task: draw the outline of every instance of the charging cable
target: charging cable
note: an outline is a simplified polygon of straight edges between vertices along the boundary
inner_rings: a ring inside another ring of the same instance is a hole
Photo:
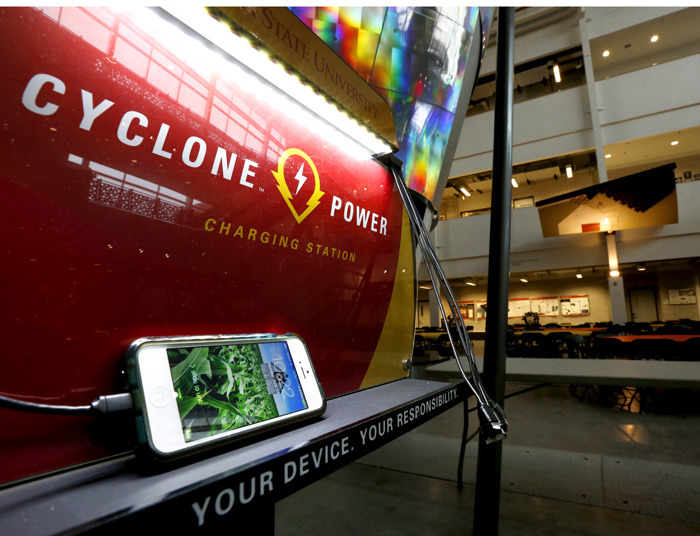
[[[436,293],[439,310],[444,321],[454,357],[463,378],[476,397],[479,411],[480,432],[487,443],[499,441],[507,437],[508,423],[504,412],[500,405],[493,401],[486,392],[477,368],[472,346],[454,294],[440,263],[427,231],[406,187],[401,169],[401,161],[392,154],[383,158],[392,172],[399,192],[407,212],[412,229],[422,253],[434,292]],[[455,338],[449,325],[441,296],[441,290],[444,295],[456,324],[455,330],[470,369],[470,376],[466,372],[462,364]]]
[[[78,406],[53,405],[24,401],[2,395],[0,395],[0,407],[13,410],[36,413],[56,415],[85,415],[93,417],[127,411],[133,409],[133,401],[131,393],[117,393],[119,394],[105,395],[96,398],[90,405]]]

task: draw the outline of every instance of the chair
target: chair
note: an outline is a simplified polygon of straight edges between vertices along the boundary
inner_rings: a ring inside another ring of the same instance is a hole
[[[678,342],[670,339],[639,339],[631,342],[630,347],[630,358],[635,359],[658,360],[674,360],[679,354]]]
[[[618,339],[603,336],[599,336],[594,339],[592,349],[594,356],[603,359],[624,359],[628,357],[629,353],[628,343],[624,343]]]
[[[572,336],[570,332],[553,332],[546,335],[545,342],[545,357],[556,358],[569,358],[571,353],[571,348],[568,341]]]
[[[681,359],[687,361],[700,361],[700,337],[694,337],[687,340],[680,345],[681,349]]]
[[[521,345],[520,346],[522,357],[526,357],[530,358],[537,357],[547,357],[545,354],[545,346],[546,338],[545,334],[537,332],[523,332],[520,336]]]

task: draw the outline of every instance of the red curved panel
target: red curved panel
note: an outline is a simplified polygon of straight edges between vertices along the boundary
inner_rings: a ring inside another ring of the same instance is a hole
[[[144,336],[296,331],[306,340],[328,397],[358,389],[369,367],[384,324],[394,286],[404,210],[387,171],[374,161],[343,149],[282,107],[274,107],[249,79],[232,77],[220,70],[220,57],[201,57],[202,64],[191,64],[134,16],[96,8],[0,9],[4,73],[0,81],[0,240],[3,256],[0,281],[2,343],[0,392],[29,400],[63,404],[83,404],[119,388],[120,358],[131,341]],[[95,459],[124,448],[96,437],[88,419],[24,414],[1,409],[0,483]]]

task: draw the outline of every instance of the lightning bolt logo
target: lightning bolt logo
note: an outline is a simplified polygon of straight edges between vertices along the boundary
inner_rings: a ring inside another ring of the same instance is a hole
[[[320,199],[324,194],[320,188],[320,181],[317,169],[310,157],[300,149],[292,148],[286,150],[281,156],[278,165],[277,171],[271,171],[277,182],[277,187],[290,210],[298,223],[301,223],[320,203]],[[304,173],[306,165],[313,176],[314,184],[314,191],[306,203],[306,209],[299,215],[292,202],[293,198],[297,195],[308,178]],[[287,184],[284,173],[284,169],[287,159],[294,156],[301,157],[304,161],[294,177],[298,184],[294,196],[292,194]]]
[[[297,189],[294,195],[296,196],[299,192],[299,191],[307,179],[307,177],[303,175],[304,166],[304,162],[298,171],[294,179],[298,181],[298,184]]]

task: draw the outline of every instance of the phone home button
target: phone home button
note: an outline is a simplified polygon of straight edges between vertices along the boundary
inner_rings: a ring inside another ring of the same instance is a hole
[[[161,408],[167,407],[171,403],[174,398],[174,392],[170,389],[163,386],[157,386],[152,389],[150,397],[151,403],[155,406]]]

